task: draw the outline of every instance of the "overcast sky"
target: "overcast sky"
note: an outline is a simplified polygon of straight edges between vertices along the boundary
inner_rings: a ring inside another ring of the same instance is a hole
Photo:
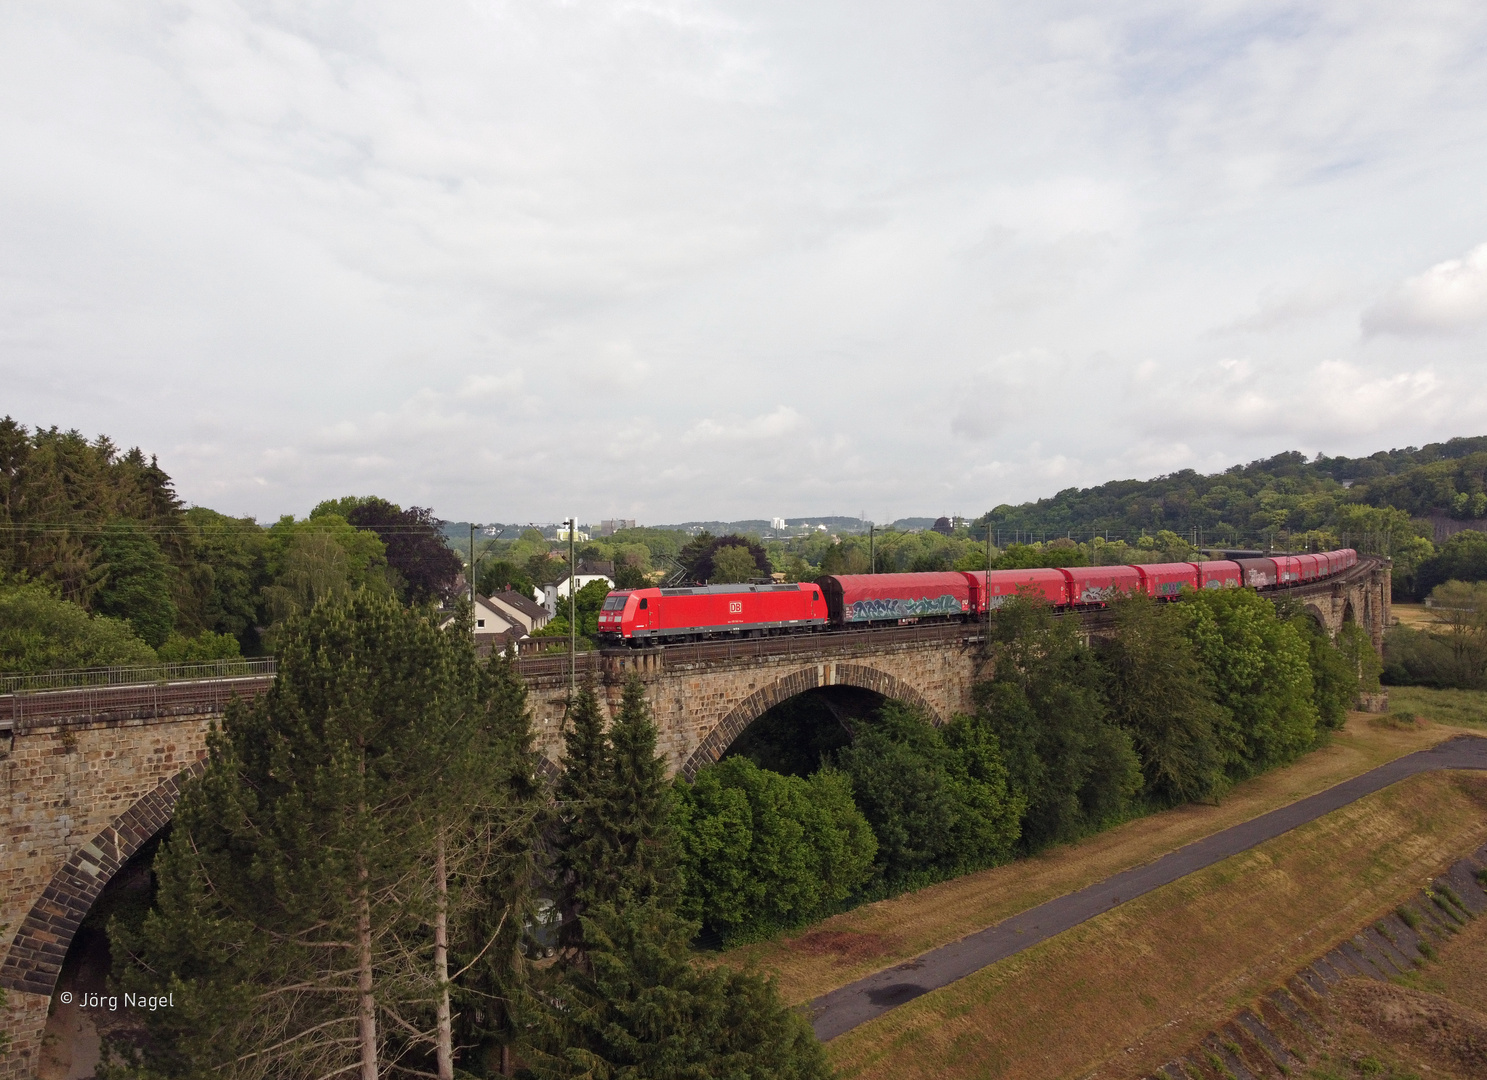
[[[455,519],[516,521],[623,516],[649,521],[862,512],[880,521],[911,514],[969,513],[1107,479],[1221,467],[1288,449],[1353,455],[1487,429],[1487,4],[1442,2],[802,3],[625,2],[85,3],[12,1],[0,7],[0,406],[27,425],[74,427],[157,453],[187,500],[237,514],[303,513],[322,497],[372,492]]]

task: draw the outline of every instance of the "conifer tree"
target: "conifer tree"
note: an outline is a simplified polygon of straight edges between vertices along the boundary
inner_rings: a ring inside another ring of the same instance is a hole
[[[582,928],[578,917],[589,898],[590,868],[603,857],[604,839],[599,820],[600,789],[609,767],[610,749],[597,696],[591,683],[581,687],[570,705],[564,734],[565,746],[561,775],[556,787],[557,816],[554,869],[558,886],[563,945],[575,946]]]
[[[604,839],[597,862],[588,868],[588,891],[593,901],[640,902],[659,896],[672,904],[676,899],[676,860],[669,827],[673,791],[666,774],[665,758],[657,754],[657,734],[641,680],[633,672],[624,685],[621,708],[608,735],[609,748],[606,773],[598,786],[597,817]]]
[[[136,932],[116,925],[118,978],[126,989],[176,993],[177,1008],[148,1015],[149,1037],[117,1075],[307,1078],[337,1073],[373,1080],[395,1064],[444,1077],[453,1076],[455,979],[498,944],[474,941],[475,911],[493,906],[489,891],[508,869],[501,853],[517,843],[530,844],[535,807],[512,802],[510,785],[489,783],[503,756],[525,744],[524,716],[493,722],[468,636],[386,599],[360,595],[344,603],[322,605],[287,626],[276,685],[252,707],[235,704],[212,738],[207,774],[181,794],[172,834],[156,863],[159,885],[156,908]]]
[[[538,1041],[523,1052],[532,1074],[540,1080],[758,1080],[826,1080],[831,1074],[822,1048],[804,1018],[783,1005],[771,982],[720,966],[700,967],[690,963],[688,943],[697,925],[679,918],[662,900],[655,898],[618,907],[601,901],[584,915],[585,962],[570,968],[553,994],[560,1008],[546,1010],[535,1029]]]
[[[671,796],[642,682],[633,675],[626,685],[621,710],[606,738],[593,689],[581,691],[571,712],[560,792],[559,866],[573,922],[557,980],[531,1000],[522,1055],[534,1075],[545,1080],[620,1080],[745,1080],[752,1077],[823,1078],[829,1075],[824,1054],[805,1021],[784,1006],[772,985],[756,977],[691,965],[688,945],[699,927],[676,913],[677,876],[668,825]]]

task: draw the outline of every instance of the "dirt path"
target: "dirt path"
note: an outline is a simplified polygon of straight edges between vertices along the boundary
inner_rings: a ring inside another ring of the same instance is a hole
[[[1117,906],[1301,826],[1409,776],[1444,769],[1487,770],[1487,738],[1462,736],[1395,760],[1321,792],[1189,844],[1158,859],[1072,893],[1050,900],[990,927],[825,994],[810,1003],[810,1016],[818,1038],[829,1040],[904,1003],[1031,947]]]

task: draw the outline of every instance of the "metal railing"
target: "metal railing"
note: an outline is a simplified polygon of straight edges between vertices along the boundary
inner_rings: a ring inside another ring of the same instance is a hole
[[[0,694],[25,693],[91,687],[109,687],[189,681],[193,682],[247,677],[272,676],[276,673],[276,659],[272,656],[260,658],[238,658],[201,662],[130,667],[107,667],[59,670],[32,674],[0,674]]]
[[[109,686],[105,685],[14,693],[0,696],[0,730],[19,731],[24,727],[65,719],[85,720],[90,718],[176,715],[220,712],[233,697],[252,698],[265,691],[273,683],[273,675],[267,673],[196,680]]]

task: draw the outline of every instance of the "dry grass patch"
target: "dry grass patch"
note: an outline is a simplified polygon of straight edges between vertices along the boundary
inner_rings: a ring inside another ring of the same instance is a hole
[[[1121,1078],[1144,1075],[1192,1044],[1242,1006],[1383,913],[1428,877],[1487,838],[1487,774],[1443,773],[1414,777],[1258,847],[1106,913],[1033,949],[916,1000],[827,1044],[829,1055],[845,1077]]]
[[[1390,604],[1390,610],[1394,623],[1413,629],[1430,629],[1440,625],[1433,612],[1422,603],[1396,603]]]
[[[1190,805],[1135,820],[1074,844],[857,909],[818,923],[807,932],[740,947],[721,955],[724,963],[774,973],[787,1000],[801,1003],[856,979],[962,937],[1043,902],[1153,860],[1188,843],[1324,789],[1395,758],[1435,744],[1459,731],[1425,722],[1394,728],[1372,726],[1368,714],[1355,713],[1330,743],[1291,765],[1238,785],[1219,805]],[[822,949],[822,935],[861,936],[875,943],[874,947]]]

